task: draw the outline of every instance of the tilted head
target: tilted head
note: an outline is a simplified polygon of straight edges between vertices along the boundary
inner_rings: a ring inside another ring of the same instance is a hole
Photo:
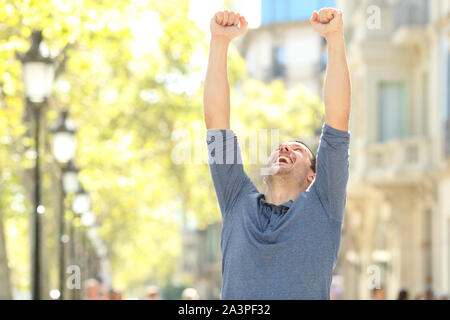
[[[300,187],[306,189],[314,180],[316,172],[316,158],[314,154],[306,144],[297,140],[283,143],[275,150],[272,153],[268,162],[268,166],[270,174],[265,177],[265,182],[269,185],[278,178],[288,183],[296,184]]]

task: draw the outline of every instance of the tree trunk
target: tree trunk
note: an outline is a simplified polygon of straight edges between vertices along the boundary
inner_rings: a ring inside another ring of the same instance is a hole
[[[7,254],[6,245],[6,239],[4,229],[3,220],[0,214],[0,300],[11,300],[12,298],[11,285]]]

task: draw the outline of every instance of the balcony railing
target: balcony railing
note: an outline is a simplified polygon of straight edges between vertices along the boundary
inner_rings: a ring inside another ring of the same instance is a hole
[[[431,153],[430,144],[425,138],[409,138],[405,139],[395,140],[384,143],[373,143],[357,151],[357,157],[364,157],[365,161],[357,163],[365,163],[364,168],[358,171],[362,173],[365,178],[376,181],[386,181],[393,179],[399,182],[413,179],[419,175],[426,172],[431,163]]]
[[[427,24],[429,20],[429,0],[399,0],[395,7],[395,16],[394,25],[395,31],[405,26],[419,26]]]

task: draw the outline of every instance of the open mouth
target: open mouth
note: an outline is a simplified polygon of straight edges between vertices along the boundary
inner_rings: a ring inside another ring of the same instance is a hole
[[[289,164],[293,164],[293,160],[289,157],[288,156],[280,155],[278,159],[278,163]]]

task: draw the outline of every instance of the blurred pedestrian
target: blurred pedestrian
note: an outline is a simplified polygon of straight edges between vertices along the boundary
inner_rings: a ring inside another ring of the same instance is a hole
[[[104,282],[102,277],[98,275],[94,278],[97,280],[99,289],[98,298],[98,300],[108,300],[110,299],[109,290]]]
[[[155,285],[151,285],[147,287],[145,293],[145,299],[148,300],[160,300],[160,294],[159,287]]]
[[[100,300],[100,287],[99,283],[96,279],[92,278],[87,280],[86,279],[84,286],[85,291],[85,295],[84,299],[87,300]]]
[[[382,286],[379,288],[377,288],[373,289],[373,299],[376,300],[384,300],[385,298],[385,294],[384,287]]]
[[[200,300],[197,290],[193,288],[187,288],[183,290],[182,295],[182,300]]]
[[[401,289],[398,295],[398,299],[396,300],[409,300],[409,295],[407,290],[406,289],[402,289],[402,291]]]
[[[108,299],[113,300],[121,300],[123,299],[122,294],[119,290],[111,289],[109,294],[110,298]]]

